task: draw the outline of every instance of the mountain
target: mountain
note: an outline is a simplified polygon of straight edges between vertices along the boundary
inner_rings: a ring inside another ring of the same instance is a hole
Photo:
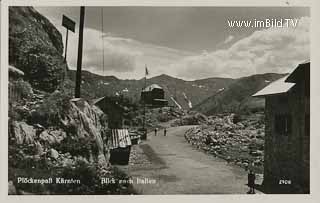
[[[272,82],[286,75],[287,74],[283,74],[268,73],[264,74],[260,74],[254,75],[247,77],[240,78],[226,88],[207,98],[201,102],[196,105],[192,110],[198,111],[205,114],[210,115],[215,113],[228,112],[235,112],[239,111],[242,112],[256,110],[262,110],[264,107],[264,98],[253,98],[252,95]]]
[[[59,88],[66,90],[73,94],[75,79],[75,70],[68,71],[69,79],[64,80],[66,71],[68,69],[63,57],[63,49],[62,36],[51,22],[31,7],[9,7],[9,64],[24,72],[24,79],[31,84],[32,88],[48,92],[52,92]],[[267,74],[255,75],[238,79],[224,78],[210,78],[191,81],[187,81],[163,74],[146,80],[147,85],[156,84],[160,85],[165,91],[165,98],[169,101],[169,105],[176,106],[187,110],[191,109],[197,111],[207,114],[228,111],[234,111],[244,109],[256,109],[264,106],[264,101],[261,99],[252,98],[251,95],[273,81],[283,76],[282,74]],[[121,94],[128,98],[133,102],[139,102],[140,98],[140,93],[145,84],[144,79],[136,80],[124,80],[111,76],[102,76],[86,71],[82,71],[82,97],[89,99],[93,99],[105,96],[113,96],[117,94]]]
[[[264,74],[259,74],[237,79],[225,78],[210,78],[191,81],[187,81],[163,74],[152,78],[147,79],[147,85],[156,84],[160,85],[165,90],[165,98],[169,101],[169,105],[180,107],[186,110],[194,110],[208,115],[216,113],[255,110],[262,110],[264,107],[264,99],[250,97],[255,93],[273,81],[274,81],[286,75],[285,74],[268,73]],[[139,102],[140,98],[140,93],[145,83],[144,79],[136,80],[122,80],[112,76],[105,76],[97,75],[87,71],[82,71],[82,91],[83,96],[92,99],[104,96],[112,96],[117,94],[121,94],[128,98],[133,102]],[[71,70],[70,69],[69,74],[71,80],[75,82],[75,71]]]
[[[23,71],[25,75],[25,79],[33,86],[31,87],[48,92],[52,92],[57,89],[63,79],[67,66],[62,55],[63,53],[63,47],[62,36],[52,23],[46,18],[39,13],[32,7],[15,7],[9,6],[9,64]]]
[[[190,109],[205,99],[227,87],[235,81],[234,79],[226,78],[213,78],[191,81],[187,81],[163,74],[146,80],[147,85],[156,84],[160,85],[165,90],[165,98],[169,101],[169,105],[180,106],[184,109]],[[82,91],[83,96],[91,99],[106,96],[111,96],[117,94],[122,94],[130,99],[134,102],[138,102],[140,99],[140,94],[145,82],[144,79],[136,80],[122,80],[112,76],[102,76],[86,71],[82,71]],[[69,70],[69,78],[73,81],[75,81],[75,70]]]

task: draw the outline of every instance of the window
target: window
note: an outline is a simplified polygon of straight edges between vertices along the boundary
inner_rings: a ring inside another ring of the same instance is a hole
[[[291,133],[291,124],[292,122],[291,115],[287,114],[282,114],[280,115],[276,115],[275,118],[275,131],[280,134],[283,135],[287,135]]]

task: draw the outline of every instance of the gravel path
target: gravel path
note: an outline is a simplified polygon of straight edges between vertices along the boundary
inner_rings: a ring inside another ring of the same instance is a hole
[[[194,148],[185,141],[184,132],[192,126],[182,126],[178,127],[168,128],[167,132],[167,136],[163,136],[163,131],[158,132],[158,137],[151,133],[148,134],[148,140],[140,144],[133,147],[136,161],[139,157],[139,153],[143,153],[142,159],[149,159],[141,162],[146,164],[139,164],[132,163],[125,167],[119,167],[133,177],[133,181],[134,187],[138,193],[143,194],[244,194],[248,191],[247,182],[247,172],[242,168],[229,164],[225,161],[208,155]]]

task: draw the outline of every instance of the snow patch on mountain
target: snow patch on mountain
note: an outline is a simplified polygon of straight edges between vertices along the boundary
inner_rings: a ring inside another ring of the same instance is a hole
[[[182,107],[172,96],[170,97],[171,99],[176,105],[179,109],[182,109]]]
[[[121,91],[123,92],[129,92],[128,88],[126,88]]]
[[[191,110],[192,107],[192,103],[188,98],[185,93],[184,91],[183,94],[184,98],[188,104],[188,105]]]
[[[226,88],[220,88],[220,90],[219,88],[217,92],[220,92],[224,90]]]

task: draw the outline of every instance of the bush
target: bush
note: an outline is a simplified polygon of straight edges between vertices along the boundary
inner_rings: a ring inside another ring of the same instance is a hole
[[[30,98],[32,96],[33,92],[32,88],[30,84],[30,83],[27,82],[22,80],[18,80],[13,83],[14,85],[15,91],[17,91],[17,93],[21,95],[22,98]]]
[[[61,92],[57,91],[53,92],[48,98],[44,100],[43,104],[40,105],[36,110],[31,113],[31,117],[28,120],[32,123],[38,123],[46,127],[53,126],[59,126],[61,117],[65,114],[70,106],[70,102],[68,101],[72,98],[70,96]]]

